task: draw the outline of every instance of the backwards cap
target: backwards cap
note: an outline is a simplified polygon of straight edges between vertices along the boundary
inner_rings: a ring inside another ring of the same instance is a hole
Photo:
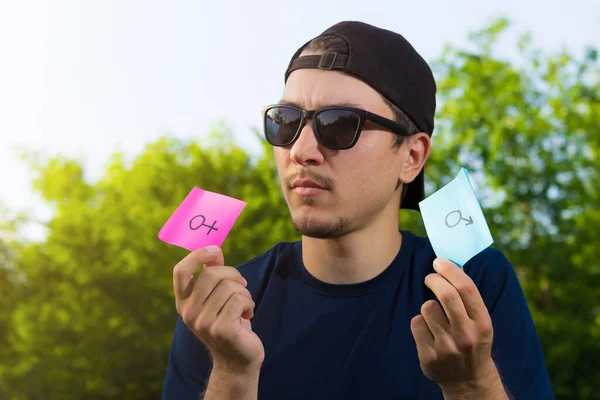
[[[285,74],[285,83],[293,70],[305,68],[314,68],[340,71],[362,80],[405,113],[416,125],[420,131],[432,136],[434,125],[436,83],[431,70],[426,62],[402,35],[361,22],[345,21],[333,25],[318,36],[310,40],[297,50],[290,61]],[[348,53],[326,52],[321,55],[300,56],[305,47],[314,39],[331,35],[336,36],[346,41]],[[419,210],[418,203],[424,199],[424,170],[421,170],[417,177],[408,184],[406,195],[401,203],[401,208]]]

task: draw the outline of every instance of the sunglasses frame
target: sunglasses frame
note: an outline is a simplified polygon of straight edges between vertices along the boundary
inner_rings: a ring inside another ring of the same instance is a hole
[[[319,108],[315,110],[305,110],[299,107],[288,104],[273,104],[262,107],[263,125],[263,131],[267,142],[273,146],[280,147],[286,147],[292,145],[298,138],[308,119],[312,119],[312,129],[319,143],[325,147],[334,150],[343,150],[351,148],[355,145],[359,138],[365,121],[368,120],[390,130],[395,134],[401,136],[411,136],[402,125],[394,121],[363,109],[346,106],[330,106]],[[349,146],[332,148],[326,145],[321,137],[317,127],[317,116],[321,113],[330,110],[338,110],[355,112],[359,118],[359,122],[353,138]],[[269,138],[267,131],[267,112],[274,108],[286,108],[301,112],[301,117],[298,129],[291,140],[284,144],[274,144]]]

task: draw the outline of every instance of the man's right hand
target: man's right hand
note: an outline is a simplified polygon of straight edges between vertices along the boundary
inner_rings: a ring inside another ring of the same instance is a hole
[[[241,375],[254,372],[259,369],[264,359],[264,347],[258,336],[252,331],[250,320],[254,315],[254,302],[249,291],[246,289],[247,283],[236,268],[224,265],[222,250],[216,246],[209,246],[192,252],[175,266],[173,272],[173,281],[177,310],[184,322],[209,349],[213,358],[213,370],[232,375]],[[196,280],[193,274],[200,269],[205,265]]]

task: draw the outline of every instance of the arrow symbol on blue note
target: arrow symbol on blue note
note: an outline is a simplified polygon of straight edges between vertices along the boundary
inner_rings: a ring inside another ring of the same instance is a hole
[[[455,178],[443,187],[419,203],[424,224],[433,249],[437,257],[449,259],[460,267],[493,243],[493,239],[479,202],[468,177],[468,171],[462,167]]]
[[[464,225],[467,226],[473,224],[473,220],[471,216],[467,217],[469,219],[463,218],[462,212],[459,210],[454,210],[446,215],[445,222],[446,226],[449,228],[453,228],[457,226],[460,222],[460,221],[464,221],[468,222]],[[448,221],[450,216],[455,213],[459,214],[458,215],[458,219],[455,224],[450,224]]]

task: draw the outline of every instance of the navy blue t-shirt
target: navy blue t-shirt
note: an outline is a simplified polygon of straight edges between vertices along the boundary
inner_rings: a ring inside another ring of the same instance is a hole
[[[256,304],[252,327],[265,346],[265,358],[259,377],[258,399],[325,399],[329,400],[374,399],[382,400],[419,399],[434,400],[443,398],[438,385],[424,376],[420,368],[415,342],[410,329],[410,319],[419,314],[423,302],[436,297],[424,283],[425,275],[435,272],[432,266],[435,255],[428,239],[402,230],[403,240],[401,249],[390,266],[371,280],[359,284],[337,285],[321,282],[306,270],[302,262],[301,242],[280,243],[265,253],[237,267],[248,282],[248,287]],[[464,270],[475,282],[492,317],[494,330],[493,357],[505,385],[516,399],[554,399],[547,370],[535,326],[513,267],[500,251],[488,247],[464,265]],[[207,350],[180,318],[176,325],[164,383],[163,400],[198,400],[210,376],[211,362]]]

